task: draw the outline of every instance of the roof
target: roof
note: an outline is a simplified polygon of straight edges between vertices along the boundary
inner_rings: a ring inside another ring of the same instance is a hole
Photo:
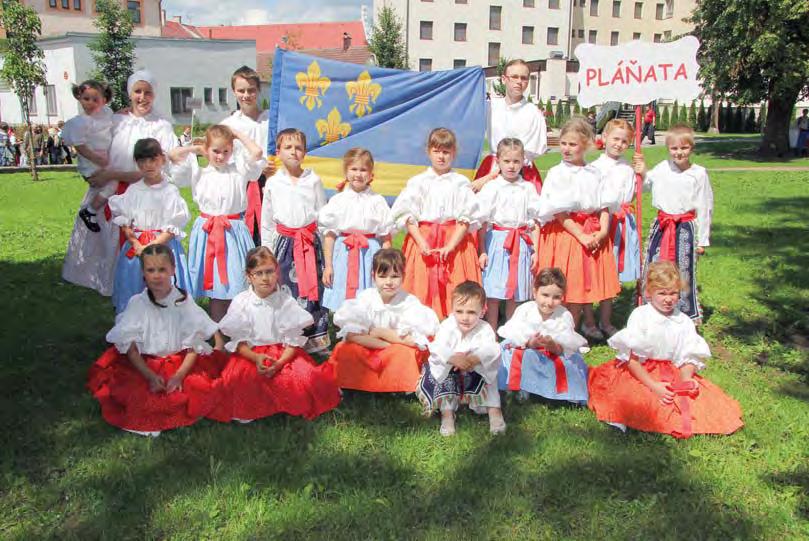
[[[342,47],[338,48],[316,49],[298,49],[294,51],[300,53],[327,59],[362,65],[369,64],[373,56],[367,45],[357,46],[352,46],[345,51]],[[267,81],[271,79],[272,69],[271,62],[274,55],[274,51],[257,52],[256,59],[257,71],[262,81]]]
[[[212,39],[255,39],[257,52],[272,52],[276,46],[297,50],[343,48],[343,35],[346,31],[352,37],[352,47],[363,46],[367,45],[363,23],[358,21],[281,24],[251,25],[239,26],[199,26],[194,28],[202,37]]]
[[[196,27],[172,20],[166,20],[161,29],[161,36],[168,38],[189,38],[200,39],[204,37],[199,32]]]

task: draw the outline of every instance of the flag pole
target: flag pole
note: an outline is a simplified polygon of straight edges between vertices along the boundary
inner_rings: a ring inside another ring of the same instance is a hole
[[[644,257],[643,252],[643,236],[642,207],[642,200],[643,180],[641,175],[636,173],[636,224],[638,233],[639,253],[639,267],[641,275],[638,283],[636,287],[636,302],[639,307],[643,301],[643,292],[641,291],[643,278]],[[643,136],[641,130],[642,122],[642,116],[641,105],[636,105],[635,112],[635,155],[641,153],[641,148]]]

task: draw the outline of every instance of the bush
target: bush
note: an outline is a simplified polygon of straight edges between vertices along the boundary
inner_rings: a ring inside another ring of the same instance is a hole
[[[670,119],[670,113],[669,108],[664,106],[663,111],[657,124],[657,129],[662,130],[667,130],[671,124]]]
[[[733,125],[735,133],[740,133],[744,131],[744,118],[743,107],[737,107],[734,112]]]
[[[706,110],[704,104],[704,99],[700,101],[700,106],[697,115],[697,127],[698,131],[705,132],[708,130],[710,117],[706,114]]]
[[[748,108],[743,130],[746,133],[756,133],[756,119],[755,112],[754,108]]]
[[[555,113],[554,114],[556,125],[557,127],[561,127],[564,123],[566,119],[564,115],[563,103],[559,100],[556,105]]]
[[[670,114],[670,119],[668,125],[668,127],[678,122],[679,114],[679,110],[680,108],[678,103],[675,99],[675,101]]]
[[[696,129],[698,124],[697,123],[697,117],[696,106],[695,101],[692,101],[689,107],[687,117],[687,121],[688,125],[692,127],[692,129]]]

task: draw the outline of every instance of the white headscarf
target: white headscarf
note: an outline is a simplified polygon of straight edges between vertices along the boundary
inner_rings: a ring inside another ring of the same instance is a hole
[[[141,69],[134,72],[127,80],[127,95],[131,94],[134,86],[139,81],[143,81],[148,83],[152,87],[152,91],[155,95],[157,92],[157,85],[153,75],[147,69]]]

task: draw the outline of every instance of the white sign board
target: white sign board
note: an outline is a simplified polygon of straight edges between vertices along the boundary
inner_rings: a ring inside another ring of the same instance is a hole
[[[640,105],[662,98],[687,102],[697,98],[701,91],[697,77],[698,65],[696,59],[699,42],[695,36],[687,36],[671,43],[653,43],[634,41],[618,46],[599,46],[591,44],[579,44],[573,52],[579,61],[579,93],[576,99],[582,107],[589,107],[611,101]]]
[[[189,96],[185,98],[185,105],[186,109],[202,109],[202,99]]]

